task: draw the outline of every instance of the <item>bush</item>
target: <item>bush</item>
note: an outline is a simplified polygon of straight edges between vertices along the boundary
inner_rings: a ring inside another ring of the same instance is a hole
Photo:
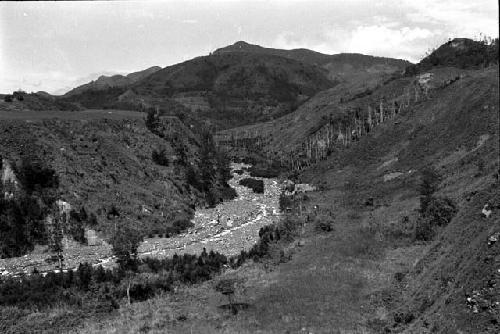
[[[222,199],[227,200],[231,200],[237,197],[238,197],[236,190],[233,188],[228,186],[228,187],[223,188],[221,191],[221,195]]]
[[[180,233],[188,229],[189,228],[194,226],[194,225],[191,221],[187,220],[176,220],[175,222],[174,220],[173,227],[176,234]]]
[[[25,191],[30,194],[36,191],[39,192],[43,189],[53,188],[52,189],[58,188],[59,184],[59,180],[57,175],[55,171],[49,167],[45,166],[41,161],[31,160],[26,158],[21,161],[20,166],[16,167],[15,171]]]
[[[7,102],[13,102],[13,96],[11,95],[5,95],[4,97],[4,101]]]
[[[239,181],[239,184],[252,189],[255,193],[264,193],[264,184],[263,180],[259,180],[251,178],[246,178]]]
[[[161,166],[167,166],[169,165],[169,161],[167,156],[166,153],[165,149],[160,149],[162,150],[153,150],[152,153],[152,160],[157,164]]]
[[[281,211],[284,212],[288,209],[286,208],[292,208],[293,204],[294,204],[292,199],[291,196],[287,196],[283,193],[280,194],[279,202],[279,206]]]
[[[436,170],[432,168],[427,168],[422,171],[421,176],[421,182],[419,186],[420,200],[420,212],[423,213],[426,211],[428,203],[431,201],[433,195],[437,189],[441,178],[440,174]]]
[[[453,218],[457,211],[456,206],[452,200],[448,198],[442,198],[430,197],[426,205],[426,209],[417,220],[415,228],[415,239],[422,241],[430,241],[434,236],[436,227],[447,225]]]
[[[448,224],[457,212],[456,205],[451,199],[447,198],[432,198],[427,205],[426,210],[423,214],[424,217],[428,218],[432,226],[443,226]]]
[[[125,225],[120,227],[113,236],[111,240],[111,244],[113,248],[113,254],[117,257],[117,261],[121,269],[135,269],[137,262],[137,252],[139,244],[142,240],[142,236],[135,230],[130,227]]]
[[[434,236],[434,229],[433,229],[429,220],[422,217],[419,217],[416,222],[415,231],[415,239],[421,241],[431,241]]]

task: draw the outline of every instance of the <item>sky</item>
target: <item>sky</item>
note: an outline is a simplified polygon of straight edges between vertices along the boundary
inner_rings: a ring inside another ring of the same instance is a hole
[[[369,0],[277,1],[240,1],[236,0],[216,1],[145,1],[39,2],[0,2],[0,93],[21,89],[29,92],[44,91],[55,94],[61,94],[78,85],[94,80],[101,75],[124,74],[145,69],[152,66],[167,66],[209,53],[220,47],[226,46],[241,40],[262,46],[287,49],[306,48],[328,54],[351,52],[405,59],[416,63],[430,50],[455,37],[479,38],[480,34],[498,38],[498,4],[496,0],[389,0],[379,1]]]

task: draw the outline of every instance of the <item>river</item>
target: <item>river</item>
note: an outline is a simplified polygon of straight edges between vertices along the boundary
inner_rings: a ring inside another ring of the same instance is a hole
[[[219,203],[215,208],[197,209],[193,219],[194,226],[184,233],[168,238],[146,238],[139,247],[138,252],[140,257],[169,257],[175,254],[182,254],[186,253],[195,254],[201,253],[204,247],[208,251],[213,250],[228,256],[234,255],[251,248],[259,239],[258,233],[261,227],[271,224],[279,219],[279,200],[281,189],[278,179],[253,177],[264,181],[264,194],[254,193],[251,189],[237,184],[240,180],[250,176],[246,169],[251,166],[241,163],[231,163],[232,177],[227,183],[236,190],[238,196],[232,200]],[[108,244],[104,243],[100,246],[88,246],[74,245],[63,251],[67,270],[76,269],[79,263],[88,262],[96,266],[111,267],[115,265],[115,259]],[[55,271],[54,264],[49,264],[44,261],[50,254],[40,251],[36,251],[23,257],[7,259],[0,259],[0,275],[14,275],[29,274],[36,268],[43,273]],[[234,172],[238,170],[243,170],[242,175]]]

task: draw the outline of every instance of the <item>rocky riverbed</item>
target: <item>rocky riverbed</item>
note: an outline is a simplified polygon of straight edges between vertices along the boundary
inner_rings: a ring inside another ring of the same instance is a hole
[[[279,207],[280,185],[276,179],[254,178],[264,180],[264,194],[259,194],[244,186],[238,185],[239,181],[250,176],[245,170],[249,165],[232,163],[233,177],[228,183],[236,190],[238,197],[231,201],[220,203],[214,208],[196,210],[193,222],[195,226],[186,233],[172,238],[158,238],[145,240],[139,249],[140,256],[170,256],[176,253],[200,253],[205,247],[208,251],[213,250],[226,255],[232,255],[237,254],[252,247],[258,239],[259,228],[274,222],[279,216]],[[233,173],[237,170],[243,170],[243,174]]]
[[[189,253],[193,254],[200,253],[205,247],[208,251],[213,250],[229,256],[237,254],[242,250],[248,250],[257,242],[259,229],[276,221],[279,217],[279,199],[281,187],[277,179],[257,178],[264,181],[264,194],[255,193],[249,188],[239,185],[239,181],[250,176],[245,169],[251,166],[239,163],[232,163],[233,178],[228,183],[237,191],[238,197],[233,200],[218,204],[215,208],[197,209],[193,220],[194,226],[185,233],[169,238],[147,238],[139,247],[139,257],[169,257],[176,253],[180,254]],[[115,264],[110,245],[104,243],[99,246],[82,246],[74,242],[68,241],[64,250],[65,266],[68,270],[77,268],[79,263],[88,262],[96,266],[111,267]],[[35,251],[22,257],[7,259],[0,259],[0,275],[11,275],[30,274],[35,268],[41,272],[54,271],[56,264],[44,261],[50,256],[45,247],[38,247]],[[244,173],[235,173],[240,170]]]

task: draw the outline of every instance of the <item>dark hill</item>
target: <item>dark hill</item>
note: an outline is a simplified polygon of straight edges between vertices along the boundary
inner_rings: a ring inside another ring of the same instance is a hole
[[[220,128],[224,128],[264,121],[281,116],[294,110],[303,102],[320,91],[334,86],[336,82],[328,79],[324,70],[295,60],[271,55],[237,53],[200,57],[162,69],[133,84],[125,86],[108,87],[103,89],[94,88],[83,90],[65,97],[67,101],[79,103],[85,107],[99,108],[108,107],[133,109],[144,106],[154,106],[168,102],[187,107],[199,117],[206,120]]]
[[[442,45],[433,51],[416,65],[409,66],[404,72],[408,75],[412,75],[429,70],[435,67],[454,67],[462,69],[477,69],[486,67],[492,64],[498,64],[499,49],[498,48],[498,38],[491,41],[476,41],[465,38],[455,38]]]
[[[267,48],[240,41],[232,45],[215,50],[213,54],[238,53],[248,53],[274,55],[297,60],[306,63],[319,66],[327,70],[329,79],[350,82],[359,80],[370,79],[375,76],[401,71],[411,63],[405,60],[371,56],[353,53],[344,53],[332,55],[325,54],[302,48],[289,50],[271,48]]]

